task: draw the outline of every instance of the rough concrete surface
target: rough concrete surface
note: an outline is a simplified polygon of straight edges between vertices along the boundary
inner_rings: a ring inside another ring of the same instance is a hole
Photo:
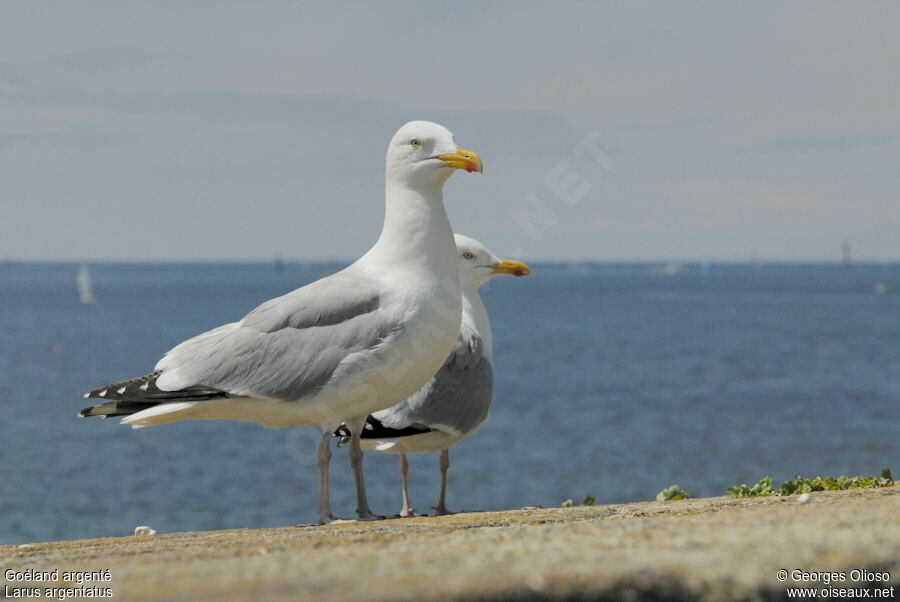
[[[900,488],[890,488],[812,493],[809,503],[800,503],[797,496],[747,499],[715,498],[557,509],[539,508],[334,525],[181,533],[32,544],[0,547],[0,565],[7,597],[18,587],[34,587],[34,582],[10,581],[8,570],[59,570],[59,580],[41,585],[62,586],[62,572],[110,570],[110,582],[86,582],[85,586],[110,587],[117,600],[491,600],[748,600],[785,598],[787,587],[804,584],[778,580],[777,571],[844,571],[846,579],[829,587],[895,587],[894,596],[900,598]],[[890,574],[864,582],[851,579],[854,568]]]

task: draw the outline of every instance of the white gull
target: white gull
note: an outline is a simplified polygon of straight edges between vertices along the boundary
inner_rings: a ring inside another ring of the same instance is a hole
[[[320,494],[317,516],[320,523],[332,521],[328,487],[331,433],[344,422],[351,433],[349,454],[357,491],[357,511],[360,519],[374,519],[366,498],[359,437],[367,416],[415,393],[435,374],[454,347],[461,320],[461,299],[454,239],[443,204],[442,185],[455,170],[482,171],[481,159],[473,152],[458,148],[450,131],[434,122],[414,121],[402,126],[390,141],[386,155],[385,220],[379,240],[365,255],[344,270],[260,305],[238,322],[227,324],[191,338],[172,349],[159,361],[153,373],[90,391],[85,397],[100,398],[107,402],[81,411],[82,416],[125,416],[122,422],[138,428],[190,418],[246,420],[274,428],[301,425],[319,425],[324,431],[317,448]]]
[[[415,511],[410,506],[407,481],[408,465],[406,454],[440,451],[440,492],[436,509],[437,514],[449,514],[446,504],[446,479],[449,466],[449,448],[473,434],[487,421],[493,392],[493,366],[492,333],[488,314],[478,291],[481,286],[501,274],[527,277],[531,272],[527,265],[518,261],[499,259],[481,243],[467,236],[455,234],[462,295],[462,320],[455,348],[438,373],[418,392],[399,404],[371,415],[363,431],[361,444],[364,449],[373,449],[389,453],[400,453],[400,464],[403,507],[399,516],[415,516]],[[344,426],[335,433],[346,437],[350,435]]]

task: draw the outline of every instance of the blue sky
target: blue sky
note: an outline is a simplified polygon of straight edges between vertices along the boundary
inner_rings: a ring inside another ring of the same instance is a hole
[[[430,119],[449,126],[461,146],[478,150],[487,165],[484,175],[455,174],[446,187],[445,199],[455,230],[480,238],[499,254],[531,259],[588,259],[837,260],[845,240],[859,259],[900,260],[900,39],[896,34],[900,5],[893,2],[712,3],[460,2],[449,3],[131,2],[5,3],[0,32],[0,258],[92,260],[270,259],[277,253],[296,259],[350,259],[365,251],[378,236],[383,210],[383,153],[390,135],[407,120]],[[586,139],[604,155],[578,151]]]

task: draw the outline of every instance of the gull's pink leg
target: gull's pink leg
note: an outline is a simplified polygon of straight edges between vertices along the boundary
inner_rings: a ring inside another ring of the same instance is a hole
[[[365,423],[365,415],[361,418],[344,422],[351,431],[351,436],[348,450],[348,454],[353,472],[356,486],[357,496],[357,513],[360,520],[378,520],[386,518],[375,514],[370,509],[367,500],[363,471],[363,452],[360,446],[360,438],[363,426]]]
[[[317,460],[319,483],[319,489],[320,495],[317,510],[317,520],[318,524],[327,524],[335,519],[331,512],[329,497],[329,465],[332,455],[330,448],[330,444],[332,437],[332,433],[326,431],[317,445]]]
[[[446,481],[447,471],[449,467],[449,451],[445,449],[441,451],[440,456],[439,463],[441,475],[439,501],[437,506],[435,507],[436,515],[444,515],[455,514],[446,508],[445,500],[446,494]]]
[[[400,458],[400,466],[402,490],[402,498],[403,508],[400,513],[399,516],[404,518],[417,516],[415,510],[410,507],[409,499],[407,473],[408,473],[408,461],[405,453],[401,453]]]

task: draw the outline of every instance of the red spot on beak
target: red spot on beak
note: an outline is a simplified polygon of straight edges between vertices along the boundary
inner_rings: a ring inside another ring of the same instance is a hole
[[[471,163],[467,163],[465,167],[465,170],[470,173],[471,173],[477,170],[475,165]]]

